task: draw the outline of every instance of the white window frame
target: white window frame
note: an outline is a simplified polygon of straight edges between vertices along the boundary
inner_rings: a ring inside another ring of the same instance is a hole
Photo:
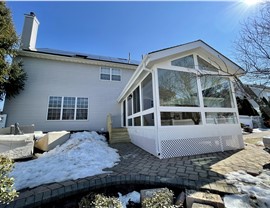
[[[121,82],[122,80],[122,70],[118,68],[106,67],[101,67],[100,70],[100,74],[99,76],[100,80],[105,81],[110,81]],[[119,75],[115,75],[118,76],[120,77],[120,80],[113,80],[113,75],[116,76],[113,74],[113,70],[119,70]],[[103,74],[109,75],[110,79],[102,79],[101,76]],[[111,71],[108,73],[102,73],[102,69],[108,69]]]
[[[48,98],[48,102],[46,118],[47,121],[88,121],[89,113],[89,98],[87,97],[78,96],[80,97],[68,96],[50,96]],[[60,110],[60,118],[58,119],[52,120],[54,119],[48,119],[49,108],[50,110],[51,108],[49,107],[50,99],[52,97],[61,97],[61,108],[59,108]],[[65,97],[70,97],[75,98],[74,114],[74,118],[72,119],[63,119],[63,110],[68,108],[64,108],[64,98],[67,98]],[[77,109],[87,109],[87,118],[85,119],[76,119],[77,115]],[[77,105],[78,98],[83,98],[87,99],[87,108],[78,108]]]

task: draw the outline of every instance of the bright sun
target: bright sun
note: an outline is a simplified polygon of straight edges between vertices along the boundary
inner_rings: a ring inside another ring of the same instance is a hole
[[[246,4],[252,6],[250,5],[254,5],[259,3],[263,0],[244,0],[244,1]]]

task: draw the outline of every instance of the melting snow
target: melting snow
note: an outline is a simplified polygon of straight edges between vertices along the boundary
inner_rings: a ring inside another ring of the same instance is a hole
[[[255,177],[250,175],[243,171],[233,172],[230,173],[226,175],[226,179],[227,183],[232,184],[244,195],[234,195],[230,196],[228,195],[224,197],[224,201],[226,208],[245,207],[252,207],[269,208],[270,206],[270,171],[268,170],[264,170],[259,176]]]
[[[224,199],[224,203],[226,208],[251,208],[251,206],[249,204],[249,196],[246,194],[242,194],[244,195],[225,195]]]
[[[121,202],[123,208],[126,208],[126,205],[128,205],[128,202],[131,201],[135,203],[140,203],[140,193],[139,193],[135,191],[132,192],[127,194],[128,195],[123,195],[120,193],[118,193],[119,197],[119,199]]]
[[[25,162],[17,162],[14,169],[10,175],[15,178],[15,188],[18,190],[29,187],[31,188],[43,184],[77,179],[104,173],[103,169],[113,167],[120,159],[120,157],[115,149],[109,147],[104,137],[94,132],[81,132],[72,134],[67,142],[42,155],[37,159]]]

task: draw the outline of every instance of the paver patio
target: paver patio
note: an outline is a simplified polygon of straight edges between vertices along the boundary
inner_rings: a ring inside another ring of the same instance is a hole
[[[246,145],[245,149],[237,151],[231,151],[183,157],[164,159],[161,160],[130,143],[110,145],[118,150],[122,160],[115,167],[106,169],[108,173],[85,178],[44,185],[31,189],[21,191],[20,196],[13,202],[8,205],[0,205],[0,208],[5,207],[33,207],[56,200],[74,195],[76,193],[89,191],[94,189],[113,185],[144,184],[166,186],[177,186],[181,188],[190,188],[200,190],[209,190],[218,193],[237,193],[237,190],[233,186],[226,184],[224,174],[234,171],[243,170],[254,173],[261,171],[264,165],[270,163],[270,155],[260,147],[253,145]]]

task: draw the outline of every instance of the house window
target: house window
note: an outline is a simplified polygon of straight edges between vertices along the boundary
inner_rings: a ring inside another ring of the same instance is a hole
[[[132,115],[132,95],[131,94],[129,95],[127,101],[128,99],[127,103],[128,107],[127,106],[128,110],[127,108],[128,112],[128,116]]]
[[[152,114],[143,115],[143,126],[154,126],[154,113],[150,113]]]
[[[102,69],[101,67],[100,79],[105,80],[110,80],[110,68],[107,68],[103,67]]]
[[[116,81],[121,81],[121,70],[119,69],[106,67],[102,67],[100,73],[100,78],[101,80]]]
[[[192,73],[178,71],[162,69],[158,69],[159,92],[160,101],[160,105],[163,106],[171,106],[194,107],[198,107],[199,105],[198,91],[197,84],[197,79],[196,74]]]
[[[141,126],[141,117],[135,117],[134,120],[134,126]]]
[[[88,112],[88,98],[83,98],[79,97],[78,99],[77,97],[77,107],[76,116],[76,120],[87,120]]]
[[[132,126],[132,119],[128,119],[128,126]]]
[[[199,56],[197,56],[198,64],[199,69],[204,70],[212,71],[217,72],[218,70],[217,68],[203,59]]]
[[[235,113],[228,112],[230,113],[224,112],[206,112],[205,115],[206,119],[206,123],[209,124],[236,124],[237,122],[237,118]]]
[[[198,125],[202,124],[201,121],[201,114],[198,112],[161,112],[161,125],[163,126],[167,126],[186,125]]]
[[[66,97],[54,96],[50,96],[49,98],[49,102],[47,120],[87,120],[88,116],[88,98],[76,97]]]
[[[111,75],[112,73],[111,80],[116,81],[121,81],[121,78],[120,69],[111,69]]]
[[[133,94],[133,113],[141,112],[140,111],[140,90],[138,86],[134,91]]]
[[[225,77],[217,76],[210,76],[206,75],[206,76],[201,77],[202,92],[203,96],[204,107],[226,108],[230,108],[234,107],[233,99],[232,96],[232,92],[230,84],[230,79]]]
[[[62,97],[51,96],[49,99],[48,114],[47,119],[50,120],[60,120],[61,116],[62,101]]]
[[[146,110],[153,107],[153,96],[152,79],[152,74],[150,73],[142,82],[142,92],[143,106],[143,110]]]
[[[75,108],[75,97],[64,97],[63,107],[62,120],[74,120]]]
[[[172,61],[171,64],[171,65],[176,66],[188,68],[195,68],[194,65],[195,67],[193,55],[188,55],[190,56],[186,56]]]

